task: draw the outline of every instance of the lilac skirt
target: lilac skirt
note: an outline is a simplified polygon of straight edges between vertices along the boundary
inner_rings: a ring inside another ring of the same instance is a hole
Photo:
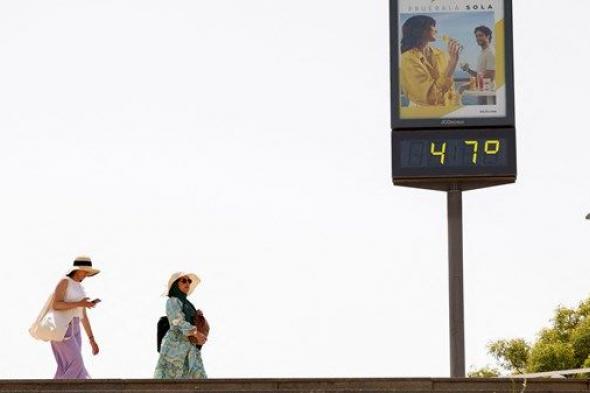
[[[79,318],[75,317],[71,322],[67,330],[63,342],[51,341],[51,345],[57,364],[57,370],[53,379],[89,379],[90,377],[84,365],[81,352],[81,335]]]

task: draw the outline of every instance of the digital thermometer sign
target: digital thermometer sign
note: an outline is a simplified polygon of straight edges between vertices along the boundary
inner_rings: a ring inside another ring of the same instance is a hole
[[[443,131],[400,131],[394,132],[392,141],[394,182],[406,178],[475,177],[490,176],[516,177],[516,151],[513,128],[502,129],[452,130],[448,129]]]
[[[475,2],[468,0],[390,0],[392,155],[392,175],[394,184],[413,187],[441,190],[457,189],[464,190],[486,187],[514,182],[516,178],[516,155],[514,102],[512,0],[487,0]]]

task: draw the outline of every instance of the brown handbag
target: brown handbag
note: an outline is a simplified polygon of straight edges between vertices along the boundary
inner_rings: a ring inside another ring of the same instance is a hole
[[[208,322],[204,316],[202,310],[197,310],[197,311],[194,317],[193,324],[197,327],[197,331],[208,337],[210,329]],[[203,344],[198,344],[196,336],[189,336],[189,341],[200,349],[202,348]]]

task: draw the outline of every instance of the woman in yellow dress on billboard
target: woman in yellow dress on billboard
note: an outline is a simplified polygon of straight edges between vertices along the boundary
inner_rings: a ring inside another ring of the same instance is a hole
[[[462,46],[456,41],[451,39],[448,43],[448,52],[431,46],[430,43],[436,41],[437,37],[436,21],[432,17],[424,15],[417,15],[409,18],[402,27],[400,77],[401,91],[405,94],[412,104],[422,106],[449,106],[458,104],[458,98],[454,85],[453,75],[457,67]]]

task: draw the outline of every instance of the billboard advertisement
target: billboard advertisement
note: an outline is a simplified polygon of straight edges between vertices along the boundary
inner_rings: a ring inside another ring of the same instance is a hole
[[[394,128],[513,125],[512,35],[510,0],[391,0],[391,16],[392,118]]]

